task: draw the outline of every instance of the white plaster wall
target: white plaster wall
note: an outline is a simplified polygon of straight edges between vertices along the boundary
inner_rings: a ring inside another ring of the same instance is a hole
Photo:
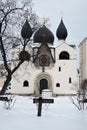
[[[79,57],[80,55],[80,83],[85,79],[87,78],[87,38],[86,38],[80,43],[79,47],[80,53]]]
[[[76,90],[74,89],[78,82],[77,79],[78,79],[77,75],[76,60],[76,50],[71,47],[65,43],[63,43],[57,47],[56,48],[56,62],[53,66],[53,64],[49,67],[45,67],[45,72],[42,72],[42,68],[41,67],[37,68],[31,62],[27,62],[23,63],[23,65],[15,72],[13,78],[12,76],[11,87],[12,88],[11,91],[12,93],[21,94],[27,94],[34,93],[35,87],[39,87],[34,85],[36,85],[35,83],[37,79],[38,75],[42,75],[42,79],[44,76],[44,75],[48,75],[49,76],[51,80],[49,80],[49,87],[53,92],[55,94],[75,94],[76,92]],[[61,51],[67,51],[70,55],[70,60],[59,60],[59,55]],[[23,83],[26,79],[29,83],[29,87],[23,87]],[[69,82],[69,77],[71,77],[72,81],[71,85]],[[56,83],[60,83],[60,87],[56,87]],[[59,73],[59,67],[61,67],[61,71]],[[12,69],[14,65],[12,63]],[[32,54],[32,51],[31,52]]]
[[[53,70],[55,76],[54,77],[54,83],[59,83],[60,83],[60,87],[55,87],[57,85],[55,84],[54,88],[54,93],[67,94],[74,93],[72,94],[76,93],[75,87],[79,86],[78,85],[78,78],[76,64],[76,50],[71,47],[65,43],[63,41],[63,43],[59,45],[56,49],[56,62],[55,66],[54,71]],[[70,56],[70,60],[59,60],[59,55],[62,51],[66,51],[68,52]],[[69,83],[69,77],[71,77],[72,83]],[[61,67],[61,71],[59,73],[59,67]]]
[[[53,73],[54,77],[53,76],[54,80],[54,93],[55,93],[58,94],[56,93],[65,94],[76,93],[76,90],[75,92],[74,88],[77,83],[77,73],[75,63],[75,61],[61,60],[63,61],[58,61],[58,65],[57,63],[56,66],[54,69]],[[56,83],[60,83],[60,87],[56,87]],[[69,77],[71,77],[72,83],[69,83]],[[61,71],[59,71],[59,69],[57,68],[61,67]]]
[[[70,55],[70,58],[71,60],[76,59],[76,49],[73,48],[64,42],[63,43],[56,47],[56,52],[55,50],[56,54],[56,60],[60,59],[59,58],[59,54],[63,51],[67,51]]]
[[[41,70],[37,71],[39,70],[35,70],[35,68],[30,61],[30,63],[28,63],[26,61],[26,65],[24,64],[19,68],[20,69],[16,71],[18,72],[14,73],[14,75],[11,82],[12,86],[12,93],[27,94],[34,93],[34,81],[36,76],[39,72]],[[29,87],[23,87],[23,83],[26,79],[29,83]]]

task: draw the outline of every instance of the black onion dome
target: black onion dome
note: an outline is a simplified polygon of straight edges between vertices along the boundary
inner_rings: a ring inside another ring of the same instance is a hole
[[[61,21],[57,29],[56,34],[57,38],[60,40],[65,40],[67,36],[68,35],[67,30],[64,24],[62,18]]]
[[[27,19],[23,26],[21,31],[21,35],[23,38],[24,39],[30,39],[30,38],[32,35],[32,30],[29,23],[28,24],[28,20]]]
[[[37,30],[35,34],[34,35],[34,39],[33,37],[34,43],[49,43],[53,44],[54,40],[54,36],[52,32],[44,25],[42,27],[38,29],[38,32]]]

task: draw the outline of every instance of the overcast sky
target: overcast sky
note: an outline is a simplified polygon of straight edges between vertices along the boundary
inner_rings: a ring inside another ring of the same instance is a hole
[[[42,18],[44,16],[48,18],[49,18],[50,22],[49,23],[51,24],[50,29],[54,34],[55,38],[55,42],[57,42],[56,34],[56,30],[60,22],[61,18],[61,11],[65,12],[64,13],[63,18],[63,20],[68,32],[68,36],[66,40],[67,43],[72,44],[79,45],[80,42],[86,37],[87,37],[87,0],[33,0],[34,6],[35,11],[38,16]]]

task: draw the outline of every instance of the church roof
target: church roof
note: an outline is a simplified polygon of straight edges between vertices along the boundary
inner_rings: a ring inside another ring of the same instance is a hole
[[[68,45],[71,46],[72,48],[76,48],[76,45]]]
[[[78,47],[79,47],[86,43],[87,39],[87,37],[83,39],[80,43]]]
[[[61,21],[57,29],[56,34],[57,38],[60,40],[65,40],[67,36],[68,35],[67,30],[64,24],[62,18]]]
[[[34,35],[34,39],[33,37],[34,43],[49,43],[53,44],[54,40],[54,36],[52,32],[44,25],[38,29]]]
[[[21,35],[23,38],[24,39],[30,39],[30,38],[32,35],[32,30],[30,25],[27,19],[23,26],[21,31]]]

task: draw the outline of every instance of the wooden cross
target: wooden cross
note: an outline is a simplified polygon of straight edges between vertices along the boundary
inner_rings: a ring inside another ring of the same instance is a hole
[[[5,101],[9,102],[10,100],[11,99],[7,99],[9,98],[5,96],[0,96],[0,101]]]
[[[34,98],[33,101],[33,103],[38,103],[38,111],[37,116],[41,116],[42,107],[42,103],[54,103],[54,99],[44,99],[41,97],[37,98],[39,99]]]

